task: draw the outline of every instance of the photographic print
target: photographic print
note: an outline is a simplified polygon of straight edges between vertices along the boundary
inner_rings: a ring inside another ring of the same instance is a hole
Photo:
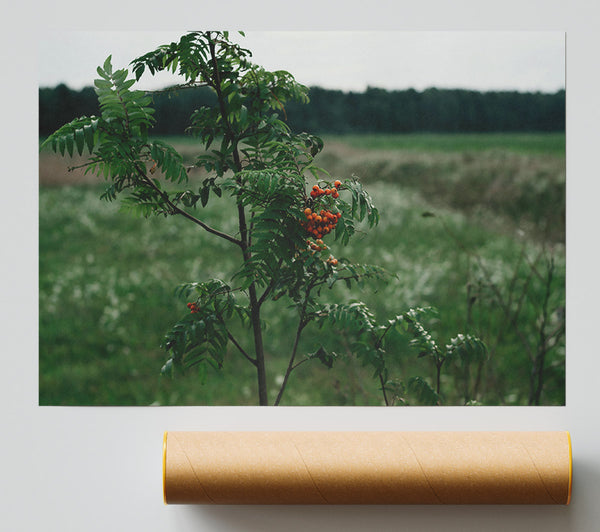
[[[124,32],[65,32],[47,35],[40,48],[39,137],[39,405],[532,406],[565,404],[565,150],[565,35],[561,32],[318,32],[197,31],[176,33]]]

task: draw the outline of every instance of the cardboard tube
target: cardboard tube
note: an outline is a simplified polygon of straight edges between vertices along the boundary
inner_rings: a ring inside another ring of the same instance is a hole
[[[569,432],[169,432],[164,434],[163,467],[164,503],[195,504],[568,504],[570,500],[572,470],[571,445]]]

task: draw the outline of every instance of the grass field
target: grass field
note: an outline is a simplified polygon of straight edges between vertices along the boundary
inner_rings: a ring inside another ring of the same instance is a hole
[[[543,154],[564,157],[565,151],[565,133],[547,133],[543,134],[531,133],[489,133],[485,134],[471,133],[446,134],[440,133],[413,133],[411,134],[364,134],[326,135],[325,139],[328,145],[332,143],[340,142],[353,148],[372,150],[392,150],[436,152],[477,152],[493,150],[498,150],[529,154]],[[176,137],[163,137],[163,139],[177,144],[183,151],[196,149],[197,141],[193,138],[186,135]]]
[[[454,135],[358,136],[325,138],[326,147],[318,162],[338,178],[356,174],[362,179],[382,213],[379,227],[358,235],[346,249],[334,242],[329,245],[336,256],[383,266],[396,277],[353,293],[338,288],[323,295],[328,302],[363,299],[382,322],[413,306],[435,306],[440,314],[430,322],[431,332],[442,345],[459,332],[475,332],[486,342],[491,358],[481,366],[447,368],[442,383],[444,404],[462,404],[469,399],[484,404],[528,404],[532,360],[539,346],[541,315],[551,331],[564,314],[565,288],[564,220],[565,216],[565,168],[564,135]],[[164,333],[186,313],[185,302],[173,296],[178,283],[221,277],[227,281],[241,258],[229,245],[179,218],[140,219],[119,211],[119,205],[101,202],[102,181],[64,172],[65,162],[43,152],[40,157],[40,319],[40,404],[89,405],[257,404],[254,368],[233,351],[227,353],[223,371],[194,372],[172,379],[159,376],[166,356],[159,346]],[[301,365],[292,375],[282,405],[381,405],[378,384],[353,356],[348,356],[329,369],[315,361]],[[282,300],[264,305],[264,319],[268,323],[267,368],[271,400],[284,373],[292,340],[293,314]],[[564,338],[549,349],[545,359],[542,404],[564,404]],[[435,370],[399,336],[390,351],[392,377],[422,376],[432,382]],[[312,352],[321,343],[351,354],[342,336],[307,328],[299,352]],[[222,202],[209,204],[200,215],[214,226],[234,232],[235,213]],[[194,146],[188,139],[173,140],[189,158]],[[554,260],[553,278],[546,278],[546,258]]]
[[[434,152],[479,152],[493,150],[497,150],[529,154],[542,154],[559,156],[564,156],[565,150],[565,133],[534,134],[522,133],[509,134],[499,133],[478,134],[474,133],[450,134],[441,134],[423,133],[421,134],[396,134],[346,135],[342,137],[329,137],[332,141],[338,139],[352,147],[373,150],[398,150]]]

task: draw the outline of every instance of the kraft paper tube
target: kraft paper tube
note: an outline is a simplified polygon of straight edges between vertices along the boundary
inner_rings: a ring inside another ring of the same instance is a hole
[[[164,434],[163,481],[165,503],[212,504],[568,504],[570,500],[572,469],[571,446],[569,432],[168,432]]]

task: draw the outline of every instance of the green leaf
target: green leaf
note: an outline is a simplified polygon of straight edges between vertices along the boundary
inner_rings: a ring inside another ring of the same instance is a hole
[[[85,142],[89,152],[92,153],[94,146],[94,128],[91,124],[87,124],[83,126],[83,133]]]
[[[445,355],[448,360],[457,360],[466,365],[475,362],[481,362],[486,360],[488,355],[487,347],[480,339],[469,334],[465,335],[459,334],[450,340],[450,344],[446,345],[446,353]]]
[[[110,76],[112,73],[112,65],[111,63],[112,55],[109,55],[105,61],[103,67],[103,71]]]
[[[313,359],[317,359],[324,365],[328,368],[331,369],[335,360],[336,360],[337,356],[334,352],[328,353],[324,347],[320,346],[315,352],[308,355],[308,358]]]
[[[210,189],[208,186],[206,186],[200,190],[200,199],[202,207],[206,206],[208,202]]]
[[[65,138],[66,146],[67,151],[72,158],[73,155],[73,149],[74,145],[73,140],[73,136],[70,136],[70,135]]]
[[[396,379],[385,382],[385,391],[390,394],[393,395],[394,399],[400,401],[403,405],[405,402],[404,397],[406,393],[406,386],[401,380]]]
[[[171,358],[170,357],[162,367],[160,373],[165,376],[173,377],[174,375],[174,368],[173,359]]]
[[[420,404],[426,406],[434,406],[440,404],[440,397],[433,389],[426,380],[419,376],[409,378],[407,385],[408,391],[415,396]]]
[[[78,154],[82,156],[85,144],[84,132],[83,129],[76,129],[75,132],[75,140],[77,148]]]
[[[98,75],[102,78],[107,81],[110,81],[110,77],[101,67],[97,67],[97,71]]]
[[[121,87],[122,90],[127,90],[133,86],[137,80],[131,79],[124,82]],[[125,72],[125,76],[127,74],[126,70]]]
[[[58,148],[62,157],[63,155],[64,157],[66,140],[64,136],[60,136],[58,139]]]

